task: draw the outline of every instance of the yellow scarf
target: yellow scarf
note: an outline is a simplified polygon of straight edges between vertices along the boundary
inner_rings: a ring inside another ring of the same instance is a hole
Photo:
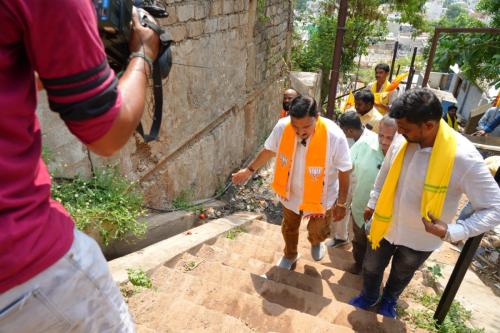
[[[389,82],[387,81],[384,83],[379,91],[377,91],[377,81],[374,81],[371,87],[371,91],[374,95],[374,99],[375,99],[374,103],[377,104],[386,105],[386,107],[389,103],[389,96],[390,92],[385,91],[388,86],[389,86]]]
[[[302,202],[299,209],[305,212],[316,214],[325,214],[325,208],[322,203],[322,197],[324,185],[326,157],[326,149],[328,136],[326,125],[322,118],[318,117],[316,124],[315,131],[311,138],[306,155],[306,160],[304,180],[304,190]],[[275,192],[281,197],[285,199],[289,199],[289,186],[290,182],[289,177],[291,175],[297,142],[296,134],[291,124],[292,123],[288,123],[285,128],[281,139],[276,159],[274,180],[272,186]]]
[[[452,128],[455,130],[459,130],[458,129],[457,119],[455,118],[454,122],[449,115],[448,113],[446,114],[447,118],[447,124]]]
[[[349,94],[345,102],[342,106],[341,108],[341,112],[343,113],[349,109],[353,107],[354,107],[355,103],[355,99],[353,94],[351,89],[349,92]]]
[[[428,166],[422,195],[421,208],[421,214],[427,221],[431,221],[428,215],[430,213],[437,218],[441,217],[443,207],[455,159],[457,143],[454,131],[449,127],[445,121],[441,119],[437,135],[431,154]],[[394,160],[391,165],[379,198],[377,202],[370,231],[369,238],[373,249],[378,248],[380,242],[389,229],[392,221],[393,206],[395,195],[407,145],[406,140],[399,150]]]

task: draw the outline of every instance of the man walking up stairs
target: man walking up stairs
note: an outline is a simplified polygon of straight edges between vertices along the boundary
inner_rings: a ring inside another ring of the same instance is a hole
[[[341,129],[333,121],[319,116],[318,108],[314,99],[306,96],[298,96],[291,102],[290,115],[280,120],[265,143],[265,147],[248,167],[233,174],[233,183],[242,184],[259,168],[266,164],[272,157],[276,156],[274,179],[272,186],[283,206],[283,214],[282,233],[285,244],[283,257],[278,261],[278,266],[290,270],[299,257],[297,246],[301,221],[307,222],[308,239],[311,244],[311,255],[314,260],[320,261],[326,253],[326,247],[323,242],[330,234],[329,224],[333,221],[339,221],[346,215],[346,201],[349,184],[351,162],[347,140]]]

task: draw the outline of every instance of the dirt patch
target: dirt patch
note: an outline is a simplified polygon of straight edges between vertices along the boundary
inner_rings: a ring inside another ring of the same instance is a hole
[[[209,208],[204,211],[208,219],[214,219],[233,214],[238,211],[247,211],[259,213],[265,215],[265,220],[274,224],[281,224],[282,218],[282,208],[273,191],[271,185],[273,180],[274,164],[274,160],[257,171],[254,175],[245,185],[239,186],[230,184],[225,193],[219,199],[226,203],[225,207],[217,208]]]

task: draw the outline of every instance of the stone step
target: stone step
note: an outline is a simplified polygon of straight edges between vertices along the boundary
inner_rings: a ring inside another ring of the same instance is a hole
[[[374,313],[357,309],[345,303],[352,297],[356,295],[356,291],[344,287],[337,288],[336,293],[331,293],[334,297],[330,298],[267,279],[263,277],[215,262],[204,260],[186,253],[175,265],[175,269],[199,277],[204,281],[211,281],[216,284],[252,295],[260,296],[270,302],[305,313],[322,318],[332,323],[339,324],[350,327],[359,332],[402,332],[400,322],[383,317]]]
[[[180,271],[186,271],[195,273],[196,275],[205,276],[215,282],[226,283],[231,283],[231,287],[238,290],[244,290],[246,292],[255,290],[255,281],[251,278],[255,275],[260,277],[264,274],[257,274],[240,269],[234,267],[214,260],[210,258],[203,258],[189,254],[185,254],[174,263],[168,263],[168,267],[174,268]],[[282,284],[323,297],[346,303],[353,297],[360,293],[358,290],[334,284],[330,284],[324,280],[281,269],[275,266],[265,273],[266,278],[271,281]],[[187,269],[188,265],[196,266],[196,268],[191,270]]]
[[[254,295],[235,290],[226,285],[214,282],[189,274],[182,273],[164,266],[157,269],[152,275],[153,284],[160,296],[168,299],[181,298],[191,302],[238,319],[243,322],[251,329],[261,332],[302,332],[306,333],[313,332],[337,332],[341,333],[354,332],[349,327],[333,324],[323,319],[312,316],[292,309],[288,309]],[[189,323],[186,323],[186,328],[189,328]]]
[[[150,328],[144,325],[142,325],[136,324],[135,327],[137,333],[156,333],[159,331]],[[168,331],[163,331],[166,332],[170,332]]]
[[[277,225],[264,221],[258,220],[254,220],[244,227],[247,232],[264,238],[280,240],[284,246],[282,233],[281,232],[281,226]],[[331,249],[332,255],[341,257],[345,257],[350,258],[352,255],[352,247],[351,242],[341,247]],[[307,229],[301,227],[299,234],[299,241],[298,246],[309,249],[310,247],[310,243],[307,238],[308,234]]]
[[[332,270],[343,271],[351,274],[347,277],[353,278],[353,282],[357,284],[351,287],[361,290],[362,284],[362,279],[359,272],[355,272],[354,265],[354,260],[351,253],[348,249],[352,248],[351,245],[339,248],[328,248],[328,252],[320,262],[315,261],[310,254],[310,245],[305,232],[299,235],[299,244],[298,251],[300,255],[300,260],[298,260],[294,270],[308,274],[302,267],[306,268],[312,275],[317,276],[317,272],[309,267],[304,266],[316,267],[320,265],[319,267],[327,267]],[[274,238],[274,241],[269,242],[267,238],[252,234],[252,230],[264,229],[269,230],[276,230],[280,232],[280,227],[264,221],[258,220],[253,220],[243,228],[248,232],[239,234],[235,240],[252,242],[249,236],[260,243],[257,244],[268,243],[281,243],[275,247],[275,255],[273,264],[276,264],[283,254],[284,242],[281,235]],[[390,270],[391,264],[389,264],[384,273],[383,284],[387,280]],[[300,243],[301,236],[305,240]],[[255,236],[260,237],[255,239]],[[219,239],[223,238],[222,235]],[[230,242],[228,245],[232,245]]]
[[[215,246],[228,248],[247,257],[255,258],[262,261],[270,263],[275,263],[275,254],[279,252],[280,258],[283,253],[283,240],[272,240],[246,233],[241,233],[231,240],[223,236],[207,243]],[[340,270],[351,272],[354,272],[354,266],[351,254],[348,258],[335,255],[334,249],[329,248],[327,253],[323,259],[316,263],[321,263],[322,265]],[[298,248],[300,257],[309,261],[314,261],[310,253],[310,247],[308,248]]]
[[[274,263],[270,264],[253,258],[244,257],[238,253],[227,251],[226,249],[205,244],[189,252],[205,260],[210,260],[219,262],[225,265],[259,275],[266,274],[268,279],[287,284],[308,291],[315,292],[317,286],[323,286],[323,290],[329,289],[333,290],[339,286],[342,286],[353,290],[358,293],[362,286],[362,280],[360,276],[331,268],[327,268],[320,264],[306,262],[300,259],[294,271],[290,271],[277,267]]]
[[[280,244],[279,247],[277,244],[277,250],[282,251],[284,247],[284,242],[283,237],[281,233],[281,229],[279,227],[277,232],[274,228],[263,228],[266,224],[275,227],[277,226],[266,222],[256,221],[251,223],[247,226],[245,226],[245,230],[247,230],[247,234],[253,235],[273,241],[273,243]],[[351,251],[352,247],[351,243],[344,246],[336,248],[329,248],[328,250],[330,258],[340,258],[344,260],[350,264],[354,263],[352,253]],[[299,239],[298,246],[299,252],[310,252],[311,245],[307,238],[307,230],[299,232]]]
[[[134,308],[136,313],[133,318],[137,324],[138,332],[170,332],[174,333],[189,332],[211,332],[216,333],[223,332],[227,333],[238,332],[246,333],[252,331],[246,324],[235,318],[213,310],[208,309],[179,297],[174,293],[159,293],[153,290],[145,290],[134,296],[129,301],[130,307]]]

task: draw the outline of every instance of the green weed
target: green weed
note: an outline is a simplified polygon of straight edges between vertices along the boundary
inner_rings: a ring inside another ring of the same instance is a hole
[[[97,232],[106,246],[112,239],[121,239],[130,233],[136,236],[141,236],[145,234],[147,227],[145,223],[138,222],[137,218],[145,213],[143,206],[143,196],[136,186],[118,173],[114,168],[106,170],[97,170],[94,177],[88,180],[77,176],[71,180],[62,180],[55,182],[52,187],[52,195],[54,199],[62,203],[74,219],[78,229],[88,233]]]
[[[128,270],[127,268],[128,278],[132,285],[139,287],[148,288],[148,289],[152,288],[152,282],[149,276],[141,269],[135,269],[129,268]]]
[[[245,228],[243,227],[236,227],[226,232],[225,237],[231,240],[235,240],[238,235],[238,234],[242,233],[247,232]]]

